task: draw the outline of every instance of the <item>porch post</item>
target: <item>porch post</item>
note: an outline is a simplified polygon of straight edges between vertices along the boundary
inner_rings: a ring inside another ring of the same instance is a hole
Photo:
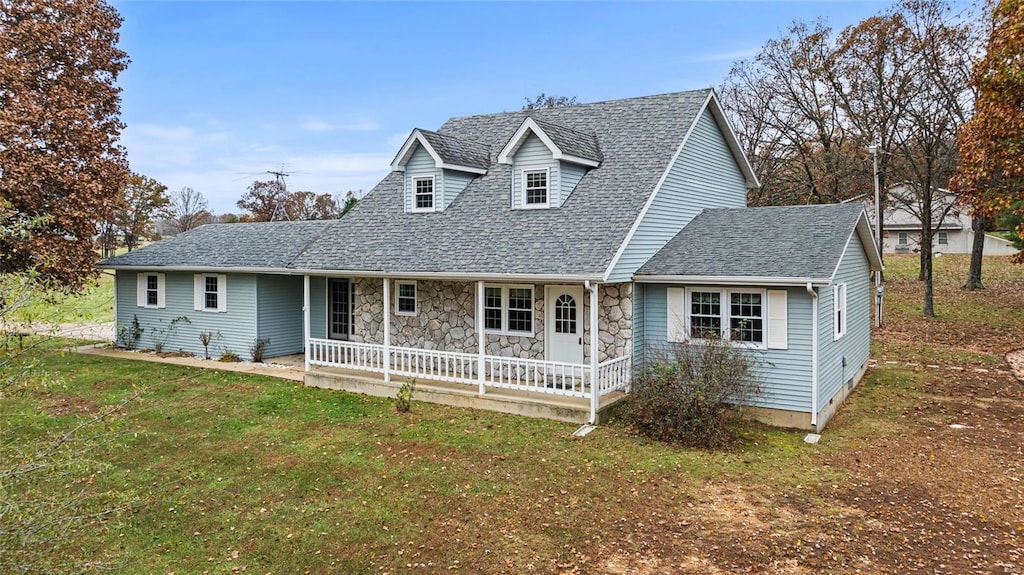
[[[478,374],[479,394],[483,395],[485,392],[485,364],[486,338],[484,332],[484,308],[485,286],[483,281],[478,281],[477,286],[476,309],[476,330],[478,342]]]
[[[590,293],[590,348],[591,390],[590,423],[595,424],[599,398],[598,385],[598,331],[599,327],[598,320],[598,284],[591,284],[588,286]]]
[[[383,366],[384,370],[383,377],[385,382],[390,382],[390,343],[391,339],[390,330],[390,283],[386,276],[383,280]]]
[[[303,275],[303,300],[304,342],[304,370],[308,372],[310,368],[310,279],[308,274]]]

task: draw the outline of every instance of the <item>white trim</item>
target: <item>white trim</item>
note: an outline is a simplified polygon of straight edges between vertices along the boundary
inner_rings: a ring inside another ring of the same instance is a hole
[[[395,280],[395,300],[394,313],[398,316],[417,316],[419,311],[418,306],[418,288],[415,280]],[[413,288],[413,311],[400,311],[400,303],[403,298],[401,294],[401,287],[404,285],[411,285]]]
[[[788,349],[788,290],[767,290],[766,294],[767,298],[767,324],[766,345],[768,349]]]
[[[484,333],[488,334],[512,336],[527,337],[536,337],[537,326],[536,299],[536,290],[534,285],[522,284],[485,284],[485,295],[486,293],[486,288],[495,288],[501,290],[501,330],[487,329],[485,320],[484,322]],[[509,300],[509,289],[529,289],[531,293],[531,329],[529,332],[523,331],[516,331],[510,330],[508,326]]]
[[[556,313],[555,304],[556,298],[550,293],[556,291],[564,293],[569,292],[576,299],[577,313],[577,330],[580,340],[585,332],[583,299],[586,289],[578,284],[548,284],[543,286],[544,290],[544,327],[545,359],[552,362],[551,353],[552,332],[555,328],[555,319]],[[580,345],[581,359],[585,357],[582,344]]]
[[[825,278],[814,279],[810,278],[785,278],[742,276],[710,276],[688,275],[650,275],[638,276],[634,275],[632,280],[636,283],[677,283],[726,286],[730,285],[745,286],[802,286],[808,283],[821,286],[831,284],[831,279]]]
[[[552,154],[553,159],[582,165],[588,167],[598,167],[600,162],[564,153],[543,130],[532,117],[527,117],[498,155],[497,162],[501,164],[513,164],[513,158],[528,137],[527,131],[537,136]]]
[[[304,274],[303,279],[303,315],[304,327],[303,331],[304,343],[304,371],[308,372],[310,369],[310,348],[309,344],[311,336],[311,320],[310,297],[311,293],[310,276]]]
[[[383,340],[383,378],[385,382],[390,382],[390,348],[391,344],[390,299],[390,281],[386,278],[383,279]]]
[[[544,209],[551,207],[552,191],[551,171],[550,167],[537,167],[535,168],[525,167],[520,170],[520,209]],[[527,173],[539,173],[544,172],[545,176],[546,201],[543,203],[535,203],[533,204],[527,203]]]
[[[411,200],[408,211],[411,213],[422,213],[438,211],[436,175],[422,176],[411,176],[410,186]],[[428,180],[431,182],[431,206],[428,208],[423,208],[417,207],[417,182]]]
[[[599,327],[598,310],[598,284],[587,282],[584,287],[590,291],[590,363],[590,380],[591,390],[590,413],[589,424],[595,424],[599,401],[598,376],[599,371],[598,352],[599,343],[598,336]]]
[[[485,392],[486,375],[485,377],[486,335],[484,328],[484,303],[485,285],[482,280],[477,282],[476,311],[476,331],[478,347],[478,361],[477,365],[478,387],[478,393],[482,396]]]
[[[843,338],[847,334],[848,320],[848,290],[846,282],[833,285],[832,304],[833,311],[832,315],[833,321],[833,340],[837,341]]]
[[[710,101],[714,103],[714,107],[708,107],[720,129],[724,132],[727,145],[745,177],[748,189],[751,189],[760,187],[760,183],[752,166],[739,144],[739,140],[725,114],[714,90],[712,89]]]
[[[139,272],[137,275],[137,307],[152,309],[162,309],[166,308],[166,287],[165,274],[157,272]],[[156,304],[152,305],[148,303],[148,278],[154,275],[157,279],[157,286],[156,290],[157,300]]]
[[[227,312],[227,276],[223,274],[200,273],[194,275],[194,310],[209,313],[223,313]],[[215,278],[217,283],[217,289],[216,293],[217,301],[217,308],[206,307],[206,280],[209,278]]]
[[[609,265],[602,276],[602,281],[608,281],[612,273],[635,234],[665,182],[670,172],[675,165],[690,137],[697,125],[700,118],[713,96],[713,91],[711,91],[684,135],[683,139],[673,155],[633,224],[612,259]]]
[[[686,292],[685,288],[675,287],[668,287],[666,290],[666,312],[667,332],[666,337],[668,342],[677,343],[687,341],[687,322],[686,311],[687,307]]]
[[[811,348],[812,358],[811,366],[812,370],[811,377],[811,426],[816,428],[817,423],[819,384],[818,362],[819,338],[819,295],[810,282],[806,283],[806,290],[812,299],[812,344]]]
[[[397,171],[404,172],[408,161],[414,151],[413,146],[417,143],[424,148],[434,161],[435,167],[442,169],[448,169],[478,174],[486,174],[488,170],[481,168],[445,163],[435,149],[431,146],[419,128],[413,130],[409,137],[408,137],[391,164],[392,170]]]

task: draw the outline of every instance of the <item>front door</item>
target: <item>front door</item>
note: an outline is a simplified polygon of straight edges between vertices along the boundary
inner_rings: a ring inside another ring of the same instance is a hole
[[[329,278],[328,283],[328,338],[348,340],[352,332],[352,319],[353,297],[350,281],[345,278]]]
[[[546,324],[546,333],[548,360],[561,362],[583,364],[583,316],[582,312],[583,288],[579,286],[547,286],[545,290]]]

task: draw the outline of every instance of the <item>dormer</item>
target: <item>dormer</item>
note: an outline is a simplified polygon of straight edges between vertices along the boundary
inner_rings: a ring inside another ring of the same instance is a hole
[[[432,212],[445,210],[460,192],[478,175],[485,174],[490,161],[489,149],[485,145],[422,129],[414,129],[392,163],[392,170],[404,172],[404,203],[406,212]]]
[[[515,209],[536,209],[560,207],[589,169],[599,167],[603,158],[595,135],[531,117],[527,117],[499,154],[498,163],[512,165],[511,206]]]

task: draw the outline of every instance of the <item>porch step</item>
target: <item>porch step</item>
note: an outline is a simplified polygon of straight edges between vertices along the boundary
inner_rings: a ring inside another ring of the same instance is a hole
[[[588,399],[506,389],[488,389],[484,395],[478,394],[478,388],[470,385],[433,381],[417,380],[413,398],[418,401],[526,416],[580,424],[588,423],[590,415],[590,405]],[[328,368],[318,368],[306,373],[303,383],[308,386],[358,393],[379,397],[395,397],[401,387],[409,378],[393,376],[391,382],[385,382],[381,377],[351,370]],[[610,413],[609,408],[623,399],[626,394],[616,392],[602,396],[597,415],[598,423],[606,421]]]

